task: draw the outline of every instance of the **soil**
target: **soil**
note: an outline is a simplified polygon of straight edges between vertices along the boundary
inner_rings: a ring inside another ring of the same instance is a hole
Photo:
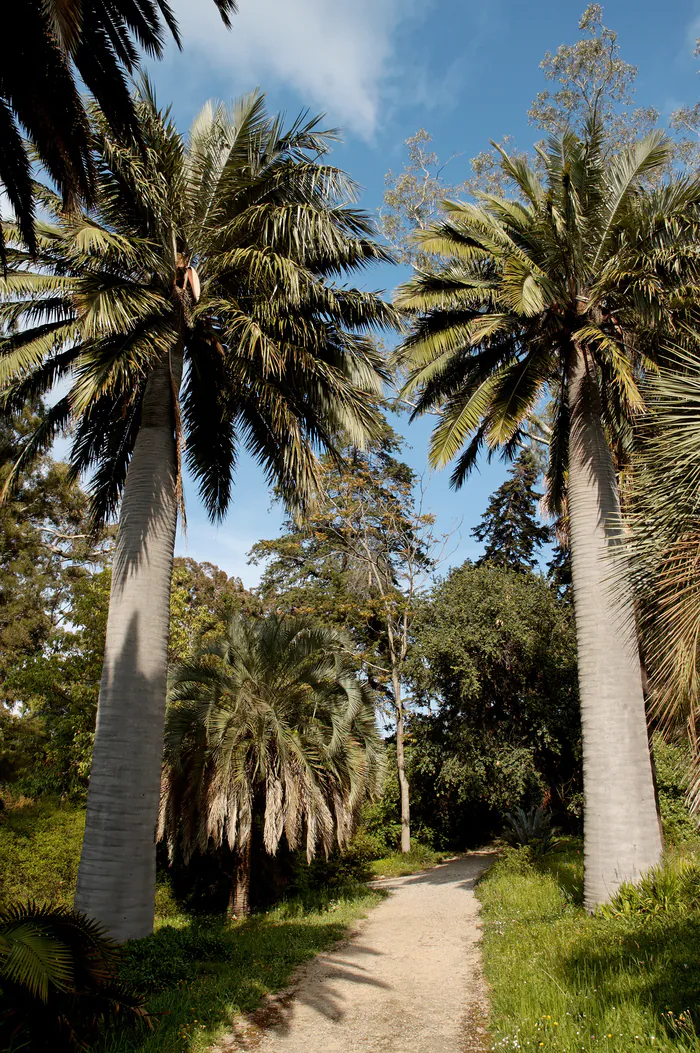
[[[292,987],[268,999],[258,1012],[236,1021],[232,1035],[217,1047],[217,1051],[257,1050],[261,1053],[481,1053],[488,1049],[487,1007],[479,947],[479,905],[474,893],[475,882],[492,861],[493,853],[481,850],[407,877],[377,880],[374,885],[390,893],[353,932],[350,938],[297,970]]]

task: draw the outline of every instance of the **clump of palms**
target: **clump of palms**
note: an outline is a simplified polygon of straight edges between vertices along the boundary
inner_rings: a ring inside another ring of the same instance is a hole
[[[337,631],[317,626],[307,620],[273,615],[260,619],[237,616],[231,620],[225,637],[203,648],[191,662],[177,667],[172,676],[167,714],[159,838],[167,840],[171,855],[179,845],[187,862],[192,853],[226,845],[237,857],[236,874],[232,886],[231,910],[238,915],[249,910],[251,844],[255,814],[262,818],[264,850],[274,855],[283,836],[292,851],[303,843],[309,861],[320,847],[327,855],[334,844],[342,848],[349,843],[363,802],[380,791],[383,749],[375,724],[374,696],[348,660],[346,642]]]
[[[658,861],[661,845],[655,806],[631,589],[619,555],[621,535],[619,496],[610,442],[623,460],[629,444],[630,420],[644,406],[637,380],[689,299],[678,294],[698,283],[694,216],[700,203],[700,181],[679,176],[651,190],[646,183],[668,163],[671,147],[656,133],[614,156],[604,154],[600,127],[591,123],[583,140],[571,133],[551,139],[540,153],[541,176],[519,159],[502,154],[502,169],[518,194],[512,201],[483,193],[476,204],[444,202],[445,220],[416,235],[422,248],[436,257],[435,271],[420,272],[400,289],[397,303],[416,320],[397,357],[408,373],[403,395],[415,398],[416,414],[435,410],[440,418],[431,438],[430,459],[436,467],[458,458],[451,481],[460,487],[484,448],[512,456],[526,438],[528,418],[543,399],[553,399],[554,409],[547,475],[550,509],[559,513],[566,498],[570,526],[583,731],[586,841],[586,903],[590,907],[608,898],[622,881],[632,881]]]
[[[121,939],[144,935],[152,929],[155,882],[153,832],[157,817],[166,686],[169,597],[178,507],[182,507],[181,464],[184,457],[211,518],[221,518],[230,506],[236,464],[243,449],[249,451],[283,496],[299,507],[315,489],[318,448],[333,449],[336,439],[361,442],[381,426],[377,405],[384,369],[369,330],[395,325],[395,313],[377,295],[347,286],[348,274],[387,255],[373,240],[371,220],[350,204],[356,185],[322,158],[335,136],[320,130],[319,119],[302,116],[288,126],[266,112],[263,96],[255,93],[232,106],[206,105],[185,141],[145,85],[136,101],[143,143],[115,136],[97,111],[93,137],[98,167],[98,205],[89,213],[63,213],[60,200],[47,190],[42,198],[55,219],[39,226],[37,265],[16,240],[8,248],[9,271],[0,281],[0,381],[2,405],[11,412],[63,381],[67,387],[23,449],[16,472],[67,427],[73,428],[72,472],[89,472],[94,524],[120,511],[85,836],[75,903]]]

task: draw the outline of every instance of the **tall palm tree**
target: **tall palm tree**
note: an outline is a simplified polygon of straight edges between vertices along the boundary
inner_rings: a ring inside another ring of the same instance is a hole
[[[233,913],[244,914],[249,911],[251,842],[255,812],[263,816],[265,850],[274,855],[283,836],[292,850],[303,840],[309,861],[321,846],[327,855],[334,843],[343,848],[349,841],[362,803],[380,789],[383,752],[376,726],[373,694],[347,660],[347,643],[338,631],[318,626],[307,620],[273,615],[262,619],[232,618],[225,637],[203,648],[192,660],[173,671],[167,712],[159,839],[167,839],[171,853],[179,843],[187,860],[193,851],[226,845],[237,852],[237,870],[230,903]]]
[[[235,466],[241,449],[248,449],[288,501],[301,505],[316,484],[315,448],[332,448],[337,434],[360,441],[380,427],[375,403],[381,386],[381,362],[367,329],[394,325],[395,313],[375,295],[337,282],[351,270],[388,257],[373,241],[370,219],[346,203],[355,186],[342,172],[321,162],[330,137],[318,130],[318,119],[300,118],[287,128],[265,112],[264,99],[256,93],[228,108],[210,105],[197,117],[186,146],[169,117],[159,112],[146,89],[137,102],[145,146],[115,138],[99,117],[95,134],[99,171],[97,210],[88,214],[60,214],[60,202],[47,191],[44,201],[56,209],[57,223],[40,226],[37,267],[19,246],[11,246],[0,321],[13,329],[0,343],[0,383],[8,410],[69,377],[73,386],[53,405],[16,464],[16,471],[67,426],[74,426],[71,460],[74,473],[92,472],[89,488],[97,524],[121,505],[87,817],[75,903],[121,939],[142,935],[152,927],[155,871],[153,835],[157,817],[166,686],[169,596],[184,452],[210,517],[222,517],[230,504]]]
[[[640,614],[645,663],[648,674],[652,712],[668,735],[689,737],[693,767],[688,796],[695,813],[700,811],[700,582],[697,575],[700,555],[700,361],[697,335],[689,332],[685,347],[674,347],[665,363],[646,383],[648,413],[641,422],[629,496],[631,533],[627,545]]]
[[[615,156],[603,158],[600,129],[591,124],[583,141],[571,133],[551,139],[540,155],[542,178],[521,160],[502,154],[502,169],[518,190],[516,201],[483,194],[476,204],[444,202],[445,220],[417,236],[423,249],[443,259],[434,272],[420,272],[399,291],[398,304],[417,319],[398,356],[408,373],[404,395],[414,394],[417,414],[436,409],[440,416],[431,438],[430,462],[441,466],[459,454],[451,481],[460,487],[474,465],[482,447],[512,455],[524,439],[528,416],[546,396],[556,403],[547,471],[551,509],[560,509],[566,489],[570,524],[584,746],[586,865],[585,898],[589,908],[611,896],[621,882],[633,880],[658,860],[661,846],[655,806],[635,624],[629,584],[618,556],[621,531],[618,491],[610,443],[622,457],[629,437],[628,419],[643,406],[637,380],[656,348],[661,328],[673,321],[676,291],[684,280],[696,285],[697,257],[693,223],[685,218],[700,204],[700,183],[679,177],[651,191],[644,185],[669,159],[669,145],[656,133]]]
[[[39,160],[63,195],[67,205],[81,198],[91,202],[95,187],[88,116],[76,82],[76,73],[97,100],[113,129],[138,134],[138,123],[127,79],[140,66],[136,42],[152,57],[161,57],[166,26],[180,47],[178,26],[167,0],[19,0],[4,12],[3,28],[11,45],[5,48],[0,69],[0,182],[14,210],[23,239],[33,251],[36,247],[34,228],[35,201],[30,152],[23,139],[23,131],[31,138]],[[227,27],[236,8],[235,0],[214,0]],[[3,224],[0,215],[0,261],[5,262]]]

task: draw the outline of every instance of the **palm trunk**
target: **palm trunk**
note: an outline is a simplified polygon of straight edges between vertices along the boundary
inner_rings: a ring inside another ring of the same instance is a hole
[[[240,917],[246,917],[250,912],[251,855],[251,835],[238,850],[238,857],[235,876],[229,901],[228,913],[233,916]]]
[[[115,555],[84,839],[75,898],[76,907],[104,924],[118,942],[146,935],[153,929],[155,882],[155,832],[158,812],[166,689],[171,579],[177,520],[176,463],[172,384],[178,385],[182,369],[182,348],[172,366],[166,361],[158,365],[149,378],[143,400],[141,424],[125,483]]]
[[[404,709],[398,677],[394,676],[393,681],[394,696],[396,712],[396,738],[397,770],[400,793],[401,821],[401,853],[410,853],[411,848],[410,831],[410,789],[405,770],[405,742]]]
[[[621,538],[621,515],[612,458],[601,420],[601,409],[596,380],[589,374],[583,351],[578,348],[569,383],[570,432],[568,494],[583,740],[585,861],[585,905],[590,909],[612,897],[622,882],[633,882],[660,859],[661,841],[658,827],[631,587],[618,550]]]

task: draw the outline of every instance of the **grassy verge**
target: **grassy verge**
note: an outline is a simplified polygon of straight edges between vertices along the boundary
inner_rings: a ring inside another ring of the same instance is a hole
[[[198,919],[182,916],[163,920],[153,935],[128,946],[124,978],[142,990],[151,991],[147,1006],[156,1023],[153,1031],[119,1031],[105,1037],[99,1053],[201,1053],[229,1030],[234,1015],[255,1009],[266,994],[286,986],[295,968],[344,936],[349,925],[364,915],[381,897],[360,885],[332,899],[319,894],[316,903],[287,902],[246,922],[226,923],[219,919]]]
[[[479,885],[478,894],[483,906],[485,972],[491,991],[493,1050],[603,1051],[607,1053],[700,1051],[700,953],[700,859],[670,860],[661,875],[647,883],[640,893],[622,892],[611,911],[591,917],[581,908],[582,860],[580,846],[573,841],[539,862],[530,858],[527,849],[507,850]]]
[[[422,845],[417,845],[412,848],[410,853],[404,854],[397,852],[370,862],[369,866],[374,877],[397,877],[411,874],[431,866],[437,865],[450,857],[451,853],[435,851]]]

